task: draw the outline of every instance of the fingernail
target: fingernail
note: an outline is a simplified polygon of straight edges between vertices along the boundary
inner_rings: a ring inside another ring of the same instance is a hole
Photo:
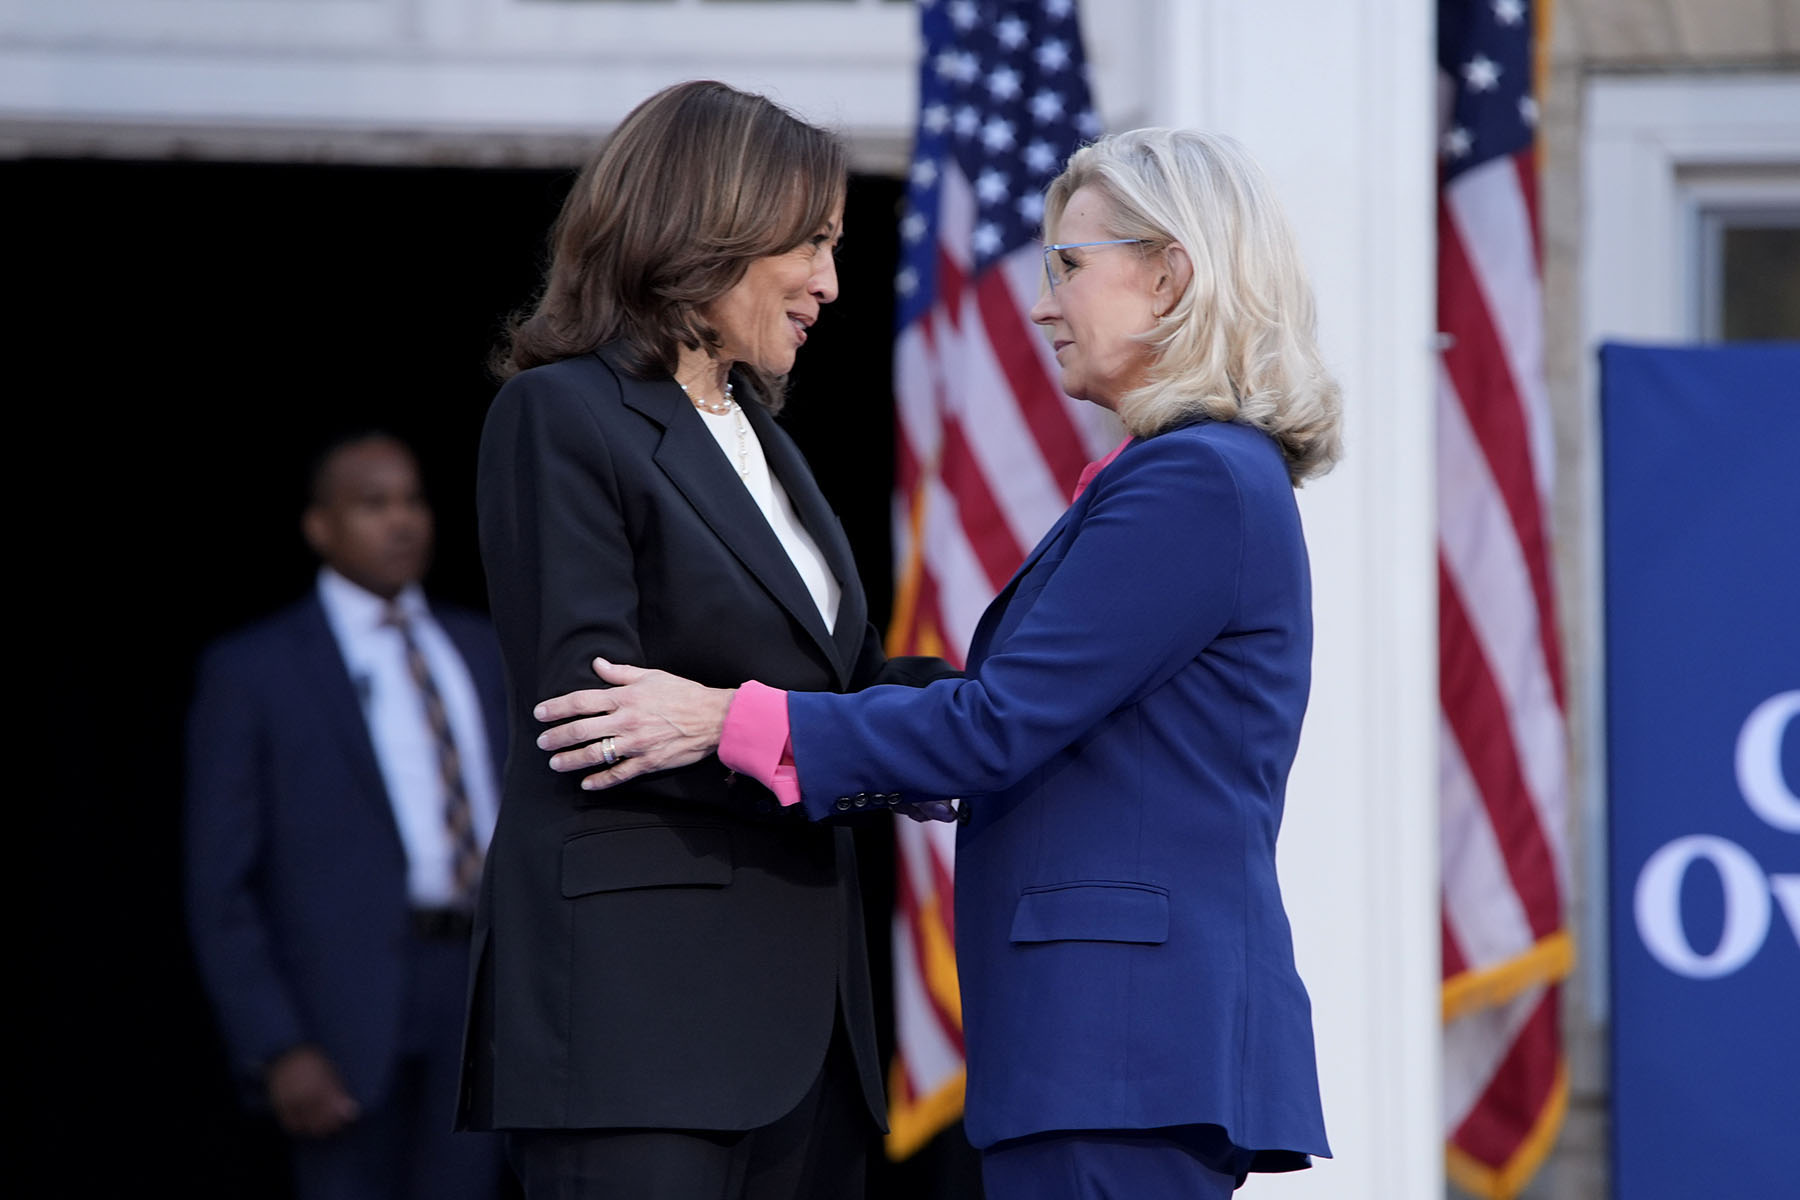
[[[581,789],[589,791],[597,790],[599,785],[591,780],[583,779],[580,785]]]
[[[546,705],[540,704],[533,708],[534,719],[542,720],[546,719],[547,714],[546,709]]]
[[[539,749],[547,749],[547,744],[548,735],[545,734],[536,739],[536,744]]]
[[[603,657],[597,657],[594,660],[595,665],[600,666],[611,666],[610,662]]]

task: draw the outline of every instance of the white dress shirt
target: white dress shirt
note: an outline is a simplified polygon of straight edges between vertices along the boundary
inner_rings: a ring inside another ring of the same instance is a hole
[[[423,699],[408,667],[401,630],[386,622],[387,602],[327,567],[320,570],[317,593],[356,690],[407,858],[409,897],[416,907],[443,907],[454,902],[453,847],[445,824],[445,791]],[[431,615],[422,590],[414,584],[397,597],[442,698],[458,753],[476,841],[485,852],[493,831],[497,805],[497,783],[479,697],[469,669],[446,632]]]
[[[789,496],[771,473],[760,442],[746,418],[736,411],[716,415],[696,405],[696,409],[746,487],[791,560],[819,610],[828,631],[833,632],[842,588],[824,559],[817,544],[798,519]]]

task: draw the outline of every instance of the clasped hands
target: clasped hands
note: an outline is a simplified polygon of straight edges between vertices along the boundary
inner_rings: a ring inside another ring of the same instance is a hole
[[[664,671],[614,663],[599,657],[592,662],[594,673],[610,687],[578,690],[540,702],[532,715],[549,726],[537,739],[537,747],[551,753],[549,767],[559,772],[589,771],[579,782],[582,790],[605,790],[646,774],[692,764],[717,750],[727,713],[736,689],[711,688]],[[917,820],[955,821],[957,812],[949,801],[931,801],[899,806],[894,810]]]

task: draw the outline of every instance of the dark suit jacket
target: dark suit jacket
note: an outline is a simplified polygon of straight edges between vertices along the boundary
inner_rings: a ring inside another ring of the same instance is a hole
[[[403,958],[399,951],[409,931],[406,857],[357,694],[316,593],[262,622],[219,641],[202,656],[189,723],[185,830],[187,915],[197,962],[235,1068],[254,1084],[271,1058],[302,1042],[316,1043],[335,1061],[351,1093],[366,1105],[378,1103],[387,1086],[400,1032]],[[497,646],[484,617],[434,604],[431,611],[461,653],[476,685],[494,754],[500,748],[502,679]]]
[[[969,680],[910,691],[879,687],[853,696],[790,695],[788,704],[796,766],[807,810],[828,815],[847,797],[964,795],[971,815],[956,844],[956,936],[967,1053],[966,1131],[977,1146],[1045,1131],[1220,1125],[1239,1149],[1215,1166],[1232,1171],[1290,1169],[1328,1151],[1319,1102],[1309,1001],[1297,972],[1276,873],[1275,843],[1309,689],[1312,633],[1308,563],[1297,509],[1280,452],[1264,434],[1236,424],[1197,423],[1133,444],[1102,470],[1037,547],[979,623],[969,654]]]
[[[665,669],[719,687],[759,678],[798,688],[844,690],[869,684],[884,666],[848,543],[791,439],[754,403],[745,407],[770,466],[843,589],[832,634],[790,560],[700,417],[673,380],[637,380],[605,349],[519,373],[499,391],[484,429],[477,475],[481,547],[508,676],[512,736],[500,815],[478,910],[462,1120],[475,1128],[652,1127],[742,1131],[788,1113],[818,1076],[838,1011],[843,1014],[870,1113],[885,1121],[852,835],[778,811],[766,789],[708,760],[597,794],[580,791],[577,776],[554,774],[533,741],[542,728],[529,711],[538,700],[597,684],[592,658]]]

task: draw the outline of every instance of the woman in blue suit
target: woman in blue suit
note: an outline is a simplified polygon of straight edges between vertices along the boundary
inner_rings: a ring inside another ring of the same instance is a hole
[[[968,1063],[965,1129],[980,1149],[989,1198],[1228,1196],[1249,1172],[1297,1169],[1328,1152],[1318,1093],[1309,1000],[1296,968],[1275,866],[1276,837],[1310,686],[1311,628],[1308,559],[1292,488],[1331,467],[1339,452],[1339,394],[1315,347],[1312,293],[1267,177],[1231,139],[1188,131],[1139,129],[1079,150],[1046,196],[1046,286],[1031,316],[1051,337],[1066,392],[1117,412],[1130,437],[1084,476],[1073,502],[983,616],[969,650],[967,678],[848,695],[702,687],[663,673],[596,663],[607,688],[569,694],[539,707],[556,770],[593,770],[584,786],[601,789],[717,751],[729,766],[762,779],[815,820],[872,807],[961,805],[956,876],[957,947]]]

